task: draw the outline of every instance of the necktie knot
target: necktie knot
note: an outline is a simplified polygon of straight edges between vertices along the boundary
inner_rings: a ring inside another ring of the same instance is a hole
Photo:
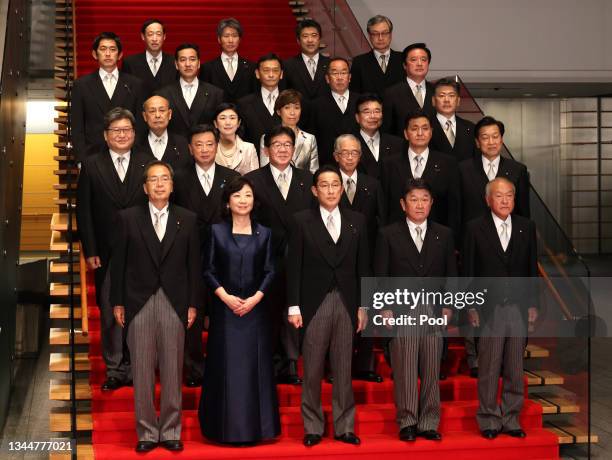
[[[423,108],[424,102],[422,89],[422,85],[420,83],[416,85],[415,90],[415,97],[420,107]]]
[[[423,244],[423,239],[422,234],[423,236],[423,228],[420,226],[415,226],[415,230],[416,234],[415,244],[417,248],[418,251],[421,252]]]
[[[423,158],[420,154],[415,156],[414,161],[415,161],[414,176],[417,179],[421,177],[423,168]]]
[[[163,239],[164,233],[162,222],[162,219],[166,212],[162,211],[156,211],[154,214],[155,218],[154,229],[160,241]]]
[[[326,226],[330,235],[334,242],[338,242],[337,241],[339,237],[336,226],[334,220],[333,214],[329,214],[327,218]]]
[[[288,189],[287,176],[285,172],[281,172],[278,177],[278,181],[277,179],[279,189],[284,199],[286,199],[288,194]]]
[[[312,79],[316,78],[315,77],[316,71],[316,63],[314,59],[313,58],[309,58],[308,61],[308,65],[310,74]]]

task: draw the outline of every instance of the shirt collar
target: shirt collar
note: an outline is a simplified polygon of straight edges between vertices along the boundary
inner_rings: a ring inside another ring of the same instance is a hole
[[[495,213],[491,212],[491,213],[496,229],[500,229],[499,228],[504,222],[508,224],[508,229],[512,228],[511,227],[511,215],[508,215],[507,219],[505,221],[498,217]]]
[[[429,149],[427,148],[420,154],[415,153],[409,146],[408,153],[409,159],[412,165],[416,156],[419,155],[423,158],[425,163],[426,163],[428,159]]]
[[[109,149],[113,163],[116,163],[118,157],[121,157],[125,158],[129,163],[131,151],[129,151],[126,153],[122,155],[118,153],[113,151],[114,150]]]
[[[370,138],[372,138],[376,144],[377,143],[380,141],[380,132],[378,129],[375,133],[374,136],[370,137],[367,133],[360,129],[360,134],[364,140],[369,141]]]
[[[228,55],[224,52],[221,53],[221,58],[224,63],[226,63],[228,58],[229,59],[233,61],[231,62],[237,62],[238,58],[238,53],[234,53],[233,57]]]
[[[417,224],[413,223],[407,216],[406,218],[406,222],[409,228],[412,233],[415,233],[416,231]],[[427,218],[424,222],[418,225],[423,231],[423,236],[425,231],[426,233],[427,228]]]
[[[104,82],[104,79],[108,74],[109,73],[104,70],[105,69],[99,68],[99,73],[100,77]],[[117,67],[115,67],[115,68],[110,74],[114,76],[115,80],[118,81],[119,75],[119,71]]]
[[[157,138],[158,139],[161,139],[163,143],[167,141],[168,133],[167,128],[162,134],[162,135],[158,137],[153,131],[149,131],[149,136],[148,136],[150,141],[155,142]]]
[[[485,171],[488,170],[489,163],[492,163],[495,168],[499,168],[499,166],[501,155],[499,155],[494,159],[490,161],[483,155],[482,156],[481,154],[483,167],[485,168]]]
[[[442,127],[443,129],[445,126],[447,121],[450,121],[453,128],[456,126],[456,117],[454,113],[450,118],[445,117],[445,116],[439,113],[436,113],[436,116]]]
[[[184,90],[186,85],[191,84],[194,86],[191,88],[197,90],[198,86],[198,77],[194,78],[194,80],[190,83],[186,82],[182,77],[179,78],[179,82],[180,84],[182,89]]]
[[[346,186],[347,179],[350,177],[353,181],[356,186],[357,182],[358,172],[356,168],[355,170],[351,176],[348,176],[345,172],[340,169],[343,186],[347,187]]]
[[[343,96],[345,99],[345,103],[348,102],[349,94],[349,89],[347,88],[344,93],[340,94],[333,91],[331,92],[334,98],[338,101],[340,96]]]
[[[278,86],[272,91],[270,91],[263,87],[261,87],[261,94],[264,101],[267,101],[268,95],[271,94],[275,97],[273,98],[278,98],[279,92]]]
[[[157,212],[161,212],[167,215],[168,214],[168,210],[169,204],[168,202],[161,210],[159,210],[149,201],[148,203],[150,212],[153,219],[154,219],[154,217]]]
[[[205,172],[206,173],[207,173],[211,179],[211,181],[214,177],[215,169],[216,164],[213,162],[209,169],[206,172],[199,164],[195,163],[196,172],[197,172],[199,178],[201,178]]]
[[[285,173],[285,179],[289,182],[290,179],[292,175],[292,169],[291,165],[288,165],[286,169],[282,171],[277,168],[270,163],[269,163],[272,174],[275,181],[278,181],[279,176],[281,173]]]
[[[157,57],[157,61],[158,69],[161,62],[163,56],[161,50],[160,52],[157,56],[153,56],[148,50],[145,50],[146,59],[147,63],[149,63],[150,64],[152,59]]]
[[[386,63],[388,64],[389,59],[390,55],[390,48],[383,53],[380,52],[376,50],[373,50],[376,60],[380,62],[380,58],[382,55],[386,56]]]
[[[418,84],[410,78],[408,77],[406,77],[406,79],[412,91],[414,92],[416,87]],[[421,90],[424,92],[422,93],[426,93],[426,80],[424,80],[420,83],[421,86]]]
[[[339,207],[337,206],[330,212],[321,206],[319,206],[321,216],[323,220],[324,224],[327,224],[327,220],[330,213],[333,217],[336,224],[338,223],[340,218],[340,214]]]
[[[311,57],[307,56],[306,54],[302,53],[301,55],[306,65]],[[319,55],[319,53],[317,53],[311,58],[313,59],[316,65],[318,65]]]

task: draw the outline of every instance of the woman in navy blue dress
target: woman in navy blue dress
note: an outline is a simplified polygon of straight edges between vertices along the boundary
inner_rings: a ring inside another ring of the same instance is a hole
[[[203,435],[216,442],[241,444],[274,438],[280,433],[280,424],[276,388],[273,372],[269,327],[271,323],[264,296],[274,277],[274,271],[271,250],[271,230],[252,221],[250,217],[255,201],[255,196],[251,182],[243,177],[236,177],[225,186],[223,193],[228,219],[224,222],[212,226],[205,254],[204,269],[204,278],[214,296],[209,312],[210,318],[206,366],[199,409],[199,419]]]

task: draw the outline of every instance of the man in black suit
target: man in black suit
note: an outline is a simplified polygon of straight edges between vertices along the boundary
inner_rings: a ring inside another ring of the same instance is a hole
[[[388,222],[404,220],[405,215],[399,200],[404,197],[405,185],[408,179],[423,178],[431,188],[433,196],[433,204],[429,219],[433,221],[449,227],[457,234],[460,221],[460,204],[458,168],[455,160],[448,155],[429,149],[429,143],[432,135],[430,121],[423,112],[416,112],[407,116],[404,134],[408,144],[408,151],[383,162],[381,176],[381,180],[387,201],[388,213]]]
[[[275,360],[277,379],[279,383],[297,384],[301,383],[297,370],[297,362],[299,355],[299,333],[287,323],[287,282],[286,278],[287,248],[290,232],[291,217],[294,213],[314,206],[314,200],[309,187],[312,182],[312,176],[309,171],[296,168],[291,165],[294,149],[295,135],[292,129],[278,125],[267,132],[264,138],[264,145],[270,161],[268,165],[251,172],[247,176],[253,183],[260,202],[255,214],[258,221],[272,230],[272,242],[275,261],[275,280],[269,291],[269,305],[274,309],[273,342],[276,347]]]
[[[406,219],[383,228],[379,234],[374,261],[374,269],[376,277],[436,277],[441,278],[457,276],[457,267],[454,249],[454,237],[450,229],[428,219],[434,199],[429,185],[422,179],[413,179],[407,182],[401,203]],[[430,440],[440,440],[442,435],[437,431],[440,419],[440,394],[438,380],[442,339],[438,331],[422,326],[399,332],[390,342],[390,352],[394,378],[394,393],[397,410],[397,419],[400,426],[399,438],[405,441],[415,441],[417,435]],[[418,305],[409,314],[413,317],[428,316],[445,317],[447,322],[453,314],[450,308],[437,308],[430,305]],[[418,378],[420,377],[420,395],[418,388]]]
[[[89,270],[94,270],[97,303],[100,310],[102,353],[106,366],[106,379],[102,386],[102,390],[114,390],[128,383],[131,379],[131,371],[123,356],[123,339],[121,329],[115,323],[109,298],[110,292],[109,265],[115,240],[115,221],[118,211],[145,202],[145,197],[142,187],[142,176],[145,165],[152,159],[147,155],[132,149],[135,137],[134,127],[135,123],[134,117],[128,110],[118,107],[111,110],[105,117],[103,134],[107,144],[106,148],[86,158],[82,163],[78,181],[77,194],[77,222],[81,244]]]
[[[211,61],[204,63],[201,79],[218,87],[224,91],[225,101],[235,103],[241,98],[256,91],[255,70],[255,64],[238,56],[238,49],[243,33],[242,25],[234,18],[226,18],[219,22],[217,28],[217,40],[221,48],[221,55]]]
[[[153,158],[170,164],[175,172],[192,163],[189,153],[187,140],[181,136],[169,132],[167,128],[172,117],[172,111],[170,108],[168,100],[160,96],[152,96],[144,102],[142,115],[149,129],[144,138],[140,143],[140,149],[144,152],[148,154]]]
[[[176,173],[173,202],[196,213],[200,239],[202,243],[206,242],[212,224],[220,222],[222,217],[222,195],[223,187],[233,178],[240,175],[236,172],[215,163],[215,159],[219,138],[219,132],[211,125],[197,125],[192,128],[189,146],[189,151],[194,161]],[[185,369],[186,373],[185,382],[188,387],[197,387],[202,384],[204,358],[202,350],[202,332],[204,324],[204,315],[201,311],[193,326],[187,333],[185,339]],[[210,294],[201,283],[203,300],[200,304],[207,305]]]
[[[169,125],[169,130],[186,138],[189,137],[191,127],[197,124],[212,123],[217,106],[223,101],[223,90],[207,82],[199,81],[198,76],[200,65],[200,52],[198,44],[184,43],[177,47],[175,54],[175,65],[180,75],[179,81],[164,87],[157,94],[167,99],[174,114]]]
[[[334,151],[334,157],[339,167],[344,189],[340,202],[340,209],[348,209],[363,214],[366,219],[369,247],[373,250],[376,240],[376,236],[386,214],[385,209],[385,203],[381,186],[377,179],[357,171],[361,156],[361,148],[359,140],[351,134],[343,134],[336,139]],[[376,373],[376,364],[374,350],[374,338],[357,337],[356,350],[353,362],[353,374],[356,379],[382,383],[382,377]]]
[[[381,165],[384,160],[392,156],[401,154],[405,150],[404,139],[393,135],[381,132],[380,129],[383,119],[383,110],[382,99],[377,95],[373,93],[366,93],[357,98],[355,115],[359,128],[358,135],[361,145],[362,156],[359,163],[359,170],[375,178],[379,178]]]
[[[387,88],[403,80],[405,74],[402,64],[402,53],[391,49],[393,25],[388,16],[376,15],[368,20],[366,28],[373,50],[354,57],[351,68],[352,78],[350,86],[352,90],[358,93],[375,93],[382,98]]]
[[[181,439],[181,381],[185,328],[190,328],[194,323],[200,303],[199,286],[201,282],[200,247],[195,213],[169,203],[173,182],[173,170],[168,164],[155,160],[146,167],[144,174],[144,190],[148,197],[148,203],[120,211],[118,221],[118,238],[112,260],[111,293],[114,316],[118,325],[127,329],[127,338],[133,370],[136,429],[138,437],[136,452],[147,452],[160,445],[171,451],[183,450]],[[160,413],[158,418],[155,407],[155,371],[158,364],[161,386]]]
[[[482,154],[460,163],[459,167],[461,182],[462,206],[462,214],[464,223],[489,212],[485,199],[484,190],[486,183],[497,177],[503,177],[509,180],[514,184],[516,191],[515,204],[513,214],[530,218],[529,174],[525,165],[510,158],[501,157],[505,128],[502,122],[488,116],[482,118],[477,124],[474,130],[476,145]]]
[[[144,97],[148,98],[157,90],[176,81],[178,76],[172,55],[162,52],[163,44],[166,38],[166,35],[163,23],[157,19],[149,19],[142,24],[141,31],[141,37],[145,45],[145,52],[129,56],[124,59],[122,68],[123,72],[134,75],[142,81]]]
[[[360,213],[338,208],[343,191],[341,174],[334,166],[325,165],[314,174],[312,192],[320,203],[318,208],[301,211],[295,214],[288,249],[288,286],[289,322],[296,328],[304,328],[303,341],[304,379],[301,408],[305,434],[303,442],[307,446],[314,446],[321,441],[325,426],[321,401],[321,384],[325,359],[328,352],[333,378],[333,394],[332,399],[335,439],[348,444],[360,444],[360,440],[354,433],[354,421],[355,407],[351,378],[351,360],[354,331],[361,332],[367,324],[367,311],[359,307],[360,287],[361,278],[370,274],[370,264],[365,217]]]
[[[459,88],[459,84],[453,80],[445,79],[441,79],[434,85],[433,104],[435,115],[431,121],[433,130],[432,139],[430,144],[433,149],[454,156],[458,163],[466,159],[470,159],[474,157],[476,149],[474,138],[474,124],[467,120],[456,115],[456,111],[460,103]]]
[[[311,119],[309,123],[310,131],[317,137],[318,156],[320,165],[333,163],[334,140],[341,134],[354,133],[358,127],[355,116],[358,94],[349,90],[349,85],[351,78],[348,60],[338,57],[330,59],[325,78],[329,86],[327,91],[312,102]]]
[[[283,65],[281,60],[275,53],[269,53],[259,58],[255,72],[256,78],[260,81],[261,89],[240,99],[238,103],[239,108],[246,134],[244,140],[253,143],[261,157],[261,152],[259,152],[261,141],[261,137],[274,126],[281,123],[280,117],[276,113],[274,109],[275,102],[279,95],[279,83],[283,77]]]
[[[322,34],[320,24],[312,19],[306,19],[299,22],[296,28],[296,33],[297,41],[300,47],[300,54],[284,61],[284,78],[288,89],[294,89],[300,92],[304,99],[304,105],[320,96],[326,92],[328,88],[325,77],[329,62],[329,58],[319,53],[320,42]]]
[[[105,116],[113,107],[122,107],[134,114],[140,112],[144,98],[142,94],[142,84],[139,79],[118,70],[117,63],[122,57],[122,46],[120,38],[114,32],[103,32],[95,38],[92,48],[92,56],[99,64],[99,69],[75,80],[72,92],[71,111],[72,142],[77,161],[82,162],[91,154],[96,153],[105,147],[105,140],[103,136],[105,131],[104,122]],[[135,126],[138,136],[144,131],[144,123],[139,118]]]
[[[425,43],[415,43],[406,47],[402,53],[402,62],[404,67],[406,78],[385,90],[383,99],[384,115],[383,130],[394,135],[401,136],[403,132],[405,119],[408,114],[420,109],[429,117],[433,116],[434,112],[432,104],[433,86],[426,80],[431,60],[431,52]]]
[[[527,286],[528,280],[521,280],[521,285],[509,281],[514,277],[537,277],[537,245],[535,224],[527,218],[512,213],[514,208],[515,185],[504,177],[497,177],[487,184],[485,190],[486,201],[491,211],[467,223],[462,257],[464,276],[474,278],[476,284],[483,284],[478,282],[479,277],[494,278],[482,286],[487,292],[488,301],[480,307],[468,311],[469,320],[472,326],[480,329],[478,382],[479,408],[477,414],[477,422],[484,438],[493,439],[501,432],[520,439],[526,436],[519,423],[519,417],[524,398],[523,358],[527,332],[536,321],[538,314],[534,301],[536,297],[532,286]],[[496,402],[500,372],[503,378],[501,401],[501,406]]]

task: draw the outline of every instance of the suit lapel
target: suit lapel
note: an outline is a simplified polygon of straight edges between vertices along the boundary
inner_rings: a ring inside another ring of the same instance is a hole
[[[168,209],[168,215],[165,234],[162,240],[162,246],[161,257],[160,261],[162,264],[173,245],[178,232],[180,231],[180,227],[181,223],[179,218],[173,210],[171,204]]]
[[[206,104],[208,97],[208,91],[204,87],[204,82],[199,82],[197,91],[194,99],[191,106],[190,113],[190,124],[193,124],[197,122],[200,114],[202,113]]]
[[[144,164],[140,163],[140,158],[132,152],[131,156],[126,173],[125,181],[127,181],[127,188],[125,197],[124,197],[126,205],[130,203],[133,197],[142,186],[142,175],[144,168]]]
[[[432,227],[432,223],[428,221],[428,227],[425,236],[421,252],[421,260],[424,261],[423,266],[423,274],[428,272],[429,268],[433,262],[435,255],[435,250],[437,245],[439,241],[439,237],[436,231]]]
[[[296,187],[299,187],[298,180],[295,173],[295,168],[292,172],[292,177],[287,196],[287,200],[284,199],[274,179],[269,165],[267,165],[264,174],[265,185],[264,190],[270,199],[274,204],[272,207],[279,217],[282,222],[284,227],[287,228],[289,223],[287,221],[284,210],[289,199],[295,199],[298,192]]]
[[[127,94],[132,95],[135,89],[131,88],[127,82],[125,81],[125,77],[123,73],[119,71],[119,76],[110,104],[113,107],[120,105],[119,101],[124,101],[128,99]]]
[[[340,210],[341,216],[341,230],[339,239],[337,243],[337,252],[336,263],[339,264],[342,262],[352,244],[353,238],[357,235],[357,230],[347,216],[347,215]]]
[[[501,244],[501,242],[496,228],[492,217],[490,213],[488,213],[484,221],[483,228],[483,232],[489,240],[491,246],[496,254],[502,261],[502,262],[506,263],[505,253]]]
[[[119,185],[120,181],[119,177],[113,164],[110,152],[107,150],[96,159],[96,165],[101,179],[113,201],[118,207],[122,207],[121,204],[122,203],[120,189]]]
[[[139,227],[152,259],[157,267],[160,265],[160,243],[154,229],[149,210],[148,205],[141,206],[141,210],[139,218],[140,223]]]
[[[401,236],[401,241],[407,252],[409,256],[407,258],[415,273],[420,273],[419,266],[418,268],[419,263],[420,254],[412,237],[407,223],[405,220],[402,222],[400,222],[401,228],[400,232]]]
[[[174,137],[168,132],[167,142],[166,147],[164,153],[162,157],[162,161],[166,162],[173,163],[173,160],[178,159],[179,153]],[[148,145],[148,140],[147,143]]]
[[[96,102],[100,108],[105,115],[111,108],[111,101],[108,97],[108,94],[99,74],[99,70],[95,70],[91,75],[91,79],[89,83],[91,93],[92,93]],[[116,94],[117,89],[116,87],[115,92]],[[119,84],[116,85],[119,87]]]
[[[310,230],[317,245],[318,246],[322,256],[331,267],[336,267],[336,251],[333,250],[336,245],[333,241],[321,216],[319,208],[311,210],[312,220],[312,225],[310,226]],[[344,225],[344,218],[340,218],[343,222]]]
[[[183,120],[184,124],[189,127],[191,125],[190,114],[190,110],[183,96],[181,87],[178,81],[172,86],[172,95],[175,102],[174,106]],[[198,85],[198,92],[200,88],[200,85]],[[193,102],[192,105],[193,108]]]
[[[443,151],[452,151],[453,149],[447,137],[445,132],[436,115],[433,115],[434,132],[437,137],[439,142],[444,145]],[[458,134],[459,128],[458,123],[456,127],[456,131]],[[457,142],[457,137],[456,135],[455,146]]]

